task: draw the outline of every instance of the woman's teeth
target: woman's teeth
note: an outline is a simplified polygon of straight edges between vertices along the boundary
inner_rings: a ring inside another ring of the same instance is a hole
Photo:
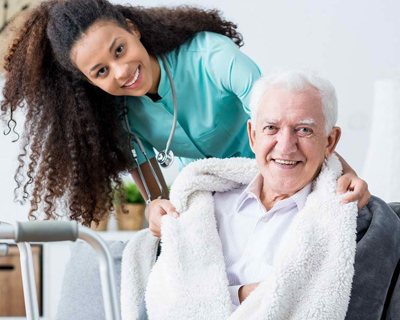
[[[128,87],[134,84],[137,80],[139,76],[140,70],[140,66],[138,66],[137,71],[136,69],[135,75],[132,81],[124,85],[126,87]]]
[[[281,164],[292,165],[297,163],[297,161],[291,161],[279,160],[275,159],[275,163],[276,162]]]

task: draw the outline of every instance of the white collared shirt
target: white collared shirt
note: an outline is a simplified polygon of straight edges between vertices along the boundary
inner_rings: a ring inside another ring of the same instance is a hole
[[[241,286],[247,284],[261,282],[274,265],[277,254],[282,248],[288,239],[290,233],[289,229],[295,216],[304,206],[312,187],[311,183],[306,186],[291,197],[277,202],[268,212],[259,199],[263,184],[263,176],[259,173],[248,186],[243,186],[227,192],[218,193],[214,195],[217,224],[218,230],[222,243],[231,298],[235,308],[240,304],[238,295],[238,291]]]

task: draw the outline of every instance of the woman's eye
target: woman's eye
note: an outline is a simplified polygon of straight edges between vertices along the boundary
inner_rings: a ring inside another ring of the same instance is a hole
[[[118,56],[123,52],[124,46],[123,45],[119,46],[116,50],[116,55]]]
[[[97,76],[101,76],[105,74],[107,70],[107,69],[108,68],[104,67],[100,69],[99,70],[97,74]]]

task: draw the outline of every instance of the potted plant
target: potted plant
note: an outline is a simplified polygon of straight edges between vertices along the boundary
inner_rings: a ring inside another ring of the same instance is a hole
[[[123,191],[116,195],[116,218],[118,225],[118,230],[138,230],[142,229],[143,222],[144,218],[145,202],[137,186],[133,183],[123,183]]]

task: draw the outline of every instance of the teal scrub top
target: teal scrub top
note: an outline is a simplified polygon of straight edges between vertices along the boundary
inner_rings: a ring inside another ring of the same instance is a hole
[[[179,157],[183,165],[198,159],[213,157],[221,158],[238,157],[255,157],[249,146],[247,131],[247,121],[249,117],[249,106],[250,91],[253,84],[261,75],[260,69],[249,57],[242,53],[233,41],[228,37],[210,32],[200,32],[193,38],[165,56],[175,86],[178,108],[178,114],[175,134],[172,141],[171,148],[175,156]],[[159,151],[164,150],[173,124],[173,98],[168,76],[161,58],[157,56],[161,71],[161,75],[158,93],[161,99],[154,103],[148,96],[135,97],[127,95],[126,100],[130,129],[141,139],[149,158],[156,157],[153,148]],[[139,164],[146,162],[144,157],[135,143]]]

